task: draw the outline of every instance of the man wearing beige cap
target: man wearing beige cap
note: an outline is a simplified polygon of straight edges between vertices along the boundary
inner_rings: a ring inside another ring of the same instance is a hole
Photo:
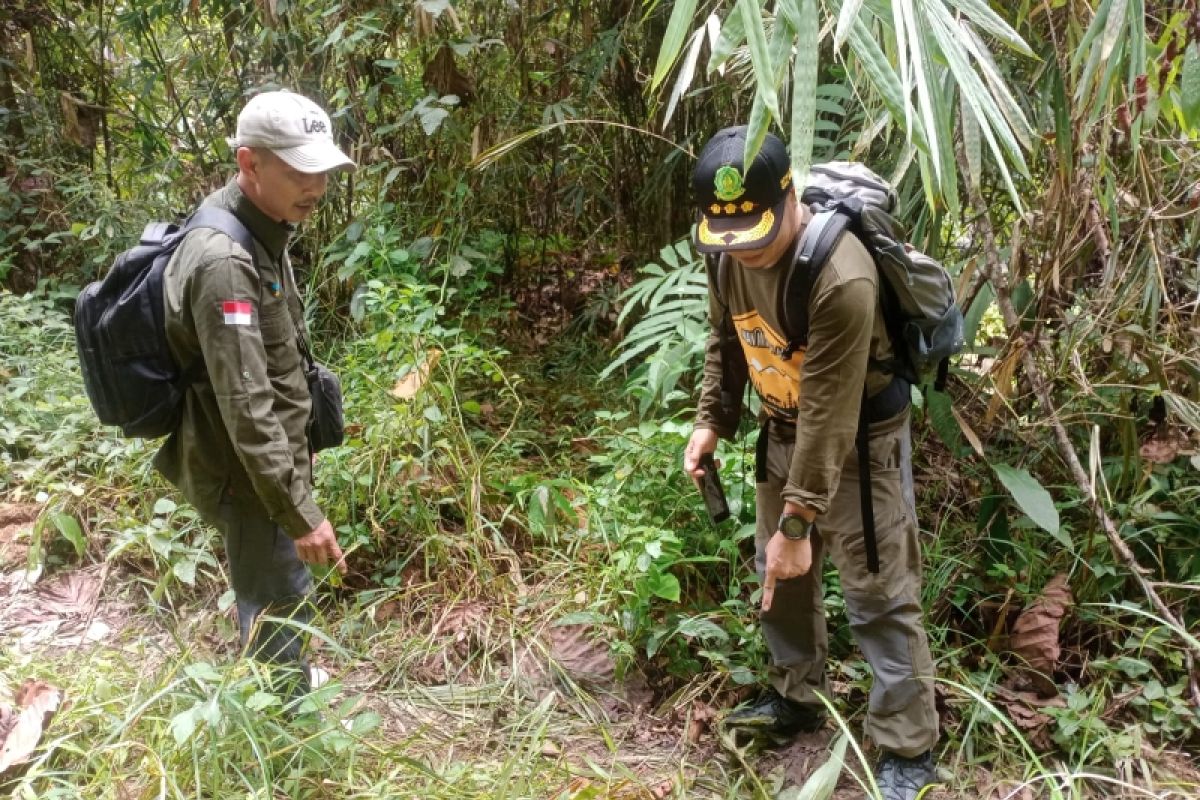
[[[155,467],[223,534],[243,647],[261,661],[299,666],[299,688],[309,685],[300,626],[261,619],[261,615],[308,624],[312,614],[307,599],[313,585],[306,564],[345,566],[333,528],[312,497],[312,462],[308,435],[311,401],[301,350],[304,323],[298,291],[286,250],[294,225],[310,217],[326,190],[329,172],[356,166],[334,141],[329,116],[311,100],[288,91],[257,94],[239,114],[236,136],[228,140],[236,155],[238,175],[203,201],[163,274],[164,318],[170,353],[192,379],[186,392],[181,423],[155,456]]]

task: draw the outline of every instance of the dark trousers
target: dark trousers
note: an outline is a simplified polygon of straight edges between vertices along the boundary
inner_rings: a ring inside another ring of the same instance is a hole
[[[241,644],[247,654],[262,662],[307,666],[303,651],[305,637],[303,631],[291,622],[306,624],[313,618],[308,597],[312,589],[312,580],[307,567],[299,558],[294,542],[261,509],[236,503],[230,498],[222,503],[216,524],[223,534],[230,575],[236,598]],[[278,623],[262,619],[263,615],[286,620]]]

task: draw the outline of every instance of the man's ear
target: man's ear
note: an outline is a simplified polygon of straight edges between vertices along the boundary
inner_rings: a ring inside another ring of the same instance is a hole
[[[258,155],[252,148],[246,147],[238,147],[236,153],[236,161],[240,172],[250,176],[254,176],[256,172],[259,161]]]

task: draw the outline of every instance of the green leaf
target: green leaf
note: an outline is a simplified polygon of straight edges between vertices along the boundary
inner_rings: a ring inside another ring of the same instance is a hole
[[[900,125],[911,126],[910,134],[915,144],[924,152],[929,153],[929,145],[923,125],[919,119],[911,118],[906,112],[907,107],[904,90],[901,81],[866,24],[859,17],[855,20],[850,33],[850,42],[852,47],[892,118]]]
[[[189,664],[184,667],[184,673],[189,677],[202,683],[219,683],[221,680],[221,674],[208,662],[199,661]]]
[[[679,602],[681,588],[678,580],[672,573],[652,573],[647,576],[647,587],[652,594],[663,599],[673,602]]]
[[[699,639],[705,642],[727,643],[730,638],[729,633],[712,621],[703,617],[691,617],[680,622],[677,628],[677,632],[682,635]]]
[[[777,24],[781,17],[787,24],[793,32],[800,30],[800,10],[798,4],[798,0],[776,0],[775,10]]]
[[[1025,514],[1036,524],[1060,540],[1060,520],[1058,511],[1049,492],[1026,470],[1006,464],[991,464],[994,472]],[[1071,546],[1069,537],[1064,543]]]
[[[681,97],[690,87],[694,78],[695,70],[701,48],[705,38],[705,29],[703,26],[695,31],[691,45],[684,59],[678,76],[669,99],[666,111],[664,115],[663,128],[665,130]]]
[[[197,565],[197,560],[194,558],[184,558],[175,562],[172,566],[172,573],[182,582],[187,585],[191,586],[195,584]]]
[[[960,121],[962,128],[963,151],[968,168],[968,185],[977,192],[981,187],[982,169],[981,135],[978,121],[975,117],[968,105],[964,95],[960,91]]]
[[[769,51],[761,12],[757,0],[738,0],[738,5],[746,31],[748,47],[757,83],[757,95],[762,101],[774,120],[780,118],[776,88],[773,80],[774,70]],[[757,147],[751,152],[748,138],[746,164],[757,152]]]
[[[718,40],[712,50],[706,69],[707,75],[721,68],[739,45],[745,40],[745,27],[742,15],[738,9],[734,7],[723,22]]]
[[[1200,41],[1192,40],[1185,51],[1181,77],[1181,110],[1185,124],[1192,130],[1200,128]]]
[[[676,0],[659,50],[658,57],[650,88],[653,93],[669,72],[674,63],[683,45],[697,5],[697,0]]]
[[[1127,24],[1126,8],[1129,0],[1113,0],[1106,22],[1101,42],[1100,58],[1105,61],[1111,57],[1114,48],[1124,32]]]
[[[979,27],[1024,55],[1033,57],[1034,53],[1019,33],[1015,30],[989,6],[986,0],[948,0],[951,4],[963,12]]]
[[[853,25],[857,20],[864,0],[843,0],[838,17],[834,41],[834,51],[839,50],[853,29]]]
[[[746,142],[744,152],[744,164],[749,164],[760,149],[765,137],[769,131],[771,117],[765,102],[761,94],[756,94],[751,110],[750,118],[747,127]]]
[[[166,497],[161,497],[154,503],[153,512],[154,516],[168,515],[176,511],[177,505],[174,501]]]
[[[779,800],[827,800],[832,796],[843,769],[848,740],[845,734],[841,734],[833,744],[829,758],[811,773],[803,785],[790,789],[779,795]]]
[[[177,746],[182,746],[191,738],[195,731],[205,703],[200,702],[188,710],[174,716],[169,723],[169,728]]]
[[[964,441],[961,429],[953,415],[952,400],[948,393],[933,390],[928,393],[927,400],[927,411],[930,422],[938,436],[955,457],[962,457],[969,454],[970,450]]]
[[[55,527],[59,532],[75,549],[77,556],[82,556],[86,549],[86,542],[80,524],[73,516],[63,513],[57,513],[52,515],[51,519]]]
[[[793,179],[800,186],[806,184],[811,163],[816,124],[816,93],[818,73],[819,24],[816,0],[802,0],[799,15],[799,27],[797,33],[797,52],[794,65],[790,153]]]
[[[282,706],[282,699],[277,695],[262,691],[256,691],[245,703],[245,707],[252,711],[260,711],[273,706]]]

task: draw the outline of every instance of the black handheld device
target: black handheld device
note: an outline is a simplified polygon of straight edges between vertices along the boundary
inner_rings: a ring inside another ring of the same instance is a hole
[[[704,469],[704,474],[701,480],[701,488],[707,510],[711,520],[715,523],[723,522],[731,516],[712,453],[704,453],[699,460],[699,466]]]

